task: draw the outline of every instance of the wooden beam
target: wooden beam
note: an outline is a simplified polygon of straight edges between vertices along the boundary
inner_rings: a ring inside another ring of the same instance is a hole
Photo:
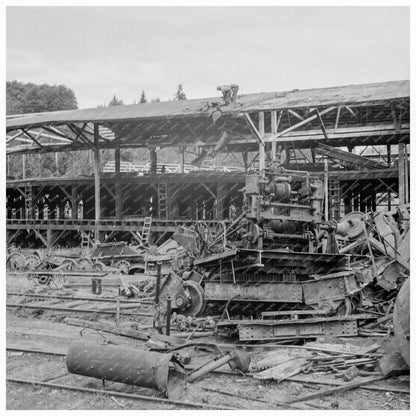
[[[298,123],[280,132],[275,135],[270,137],[267,141],[277,141],[278,138],[304,125],[317,118],[319,116],[316,114],[312,115],[314,116],[309,117]],[[319,113],[320,115],[321,116],[330,112],[337,108],[337,107],[333,106],[328,108],[324,110]]]
[[[36,137],[32,136],[28,131],[22,128],[21,130],[23,131],[26,136],[27,136],[41,148],[45,148],[44,147],[38,140],[38,139],[41,135],[42,131],[42,129],[39,131]]]
[[[10,142],[24,134],[23,130],[22,132],[21,130],[20,132],[11,137],[6,138],[6,145]]]
[[[328,137],[325,126],[322,119],[321,114],[320,114],[318,109],[315,109],[316,114],[320,124],[321,128],[322,131],[325,138],[326,139],[328,139]]]
[[[244,113],[244,116],[249,126],[253,131],[258,142],[264,146],[264,139],[263,141],[264,133],[262,137],[259,132],[255,126],[249,114],[248,113]],[[262,111],[263,117],[263,121],[264,119],[264,114]]]
[[[45,246],[46,247],[48,248],[48,242],[40,232],[41,231],[35,230],[37,229],[32,229],[37,237],[37,238],[41,240]]]
[[[305,119],[296,112],[296,111],[290,109],[287,111],[302,121]]]
[[[352,110],[350,106],[345,106],[345,107],[355,118],[359,118],[358,117],[354,111]]]
[[[390,105],[392,117],[393,123],[395,128],[396,134],[400,134],[400,124],[399,124],[396,116],[394,104],[392,102]]]
[[[342,106],[338,106],[336,118],[334,129],[333,133],[334,132],[338,129],[339,122],[340,116],[340,115],[342,108]]]

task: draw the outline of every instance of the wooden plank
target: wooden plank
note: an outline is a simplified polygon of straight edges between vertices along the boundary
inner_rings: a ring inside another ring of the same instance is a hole
[[[324,380],[321,378],[313,377],[315,378],[309,378],[306,376],[300,375],[296,375],[291,377],[286,381],[292,381],[301,383],[326,385],[333,386],[341,386],[345,384],[342,381],[336,380]],[[407,389],[399,389],[394,387],[388,386],[388,387],[365,385],[367,386],[361,386],[358,388],[365,390],[382,391],[386,391],[394,393],[410,394],[410,389],[406,390]]]
[[[325,397],[329,395],[338,393],[346,391],[370,384],[379,381],[383,380],[387,377],[383,376],[382,376],[372,378],[363,380],[360,381],[339,386],[322,391],[298,397],[287,401],[286,403],[288,404],[320,398]]]

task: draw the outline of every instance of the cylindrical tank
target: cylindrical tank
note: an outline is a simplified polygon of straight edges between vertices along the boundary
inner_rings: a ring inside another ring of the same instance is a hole
[[[410,366],[410,279],[408,278],[402,286],[396,298],[393,316],[394,333],[398,350],[408,365]]]
[[[169,363],[173,354],[164,354],[118,346],[82,341],[76,341],[71,344],[67,354],[66,360],[67,368],[70,373],[82,375],[97,378],[103,380],[108,380],[150,388],[155,388],[166,394],[168,393]]]

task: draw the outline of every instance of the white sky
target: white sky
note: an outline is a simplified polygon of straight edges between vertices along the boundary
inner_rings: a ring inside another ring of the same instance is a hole
[[[166,100],[172,97],[178,84],[182,83],[188,98],[217,96],[216,86],[233,82],[239,84],[241,93],[285,90],[404,79],[410,79],[409,7],[148,7],[8,7],[6,11],[6,79],[37,83],[64,84],[74,90],[80,108],[92,107],[109,102],[114,94],[127,105],[139,99],[143,88],[148,98],[157,97]]]

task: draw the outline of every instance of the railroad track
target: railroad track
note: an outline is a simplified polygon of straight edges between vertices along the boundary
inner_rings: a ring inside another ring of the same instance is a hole
[[[89,388],[59,383],[51,383],[50,380],[55,380],[71,374],[67,372],[65,373],[48,377],[44,380],[38,381],[10,377],[6,378],[6,382],[34,386],[40,386],[53,389],[59,389],[85,393],[88,394],[98,394],[140,401],[146,401],[167,404],[171,404],[183,407],[199,409],[226,410],[238,409],[230,406],[223,406],[211,405],[206,403],[192,402],[180,400],[176,400],[138,394],[125,393],[120,391],[94,388]],[[66,357],[66,353],[42,350],[38,350],[18,347],[9,347],[5,347],[7,351],[40,354],[61,357]]]
[[[6,304],[6,308],[21,309],[19,308],[76,313],[88,313],[110,315],[118,315],[144,317],[153,317],[155,313],[147,312],[133,312],[126,310],[139,308],[143,305],[152,305],[153,303],[150,298],[131,300],[112,298],[79,297],[73,296],[34,294],[28,294],[16,292],[8,292],[6,297],[25,297],[37,300],[37,299],[49,301],[54,300],[62,301],[61,305],[35,304],[28,302],[24,302],[14,303],[9,300]],[[95,303],[108,303],[108,305],[97,306],[90,308],[68,307],[74,305],[77,301],[80,303],[86,302],[90,307]],[[62,303],[66,301],[72,301],[69,303]]]
[[[113,397],[111,396],[141,401],[147,401],[168,404],[173,404],[179,406],[198,409],[225,410],[234,410],[239,408],[227,406],[219,406],[203,403],[183,401],[143,395],[119,392],[114,390],[108,390],[89,388],[54,383],[14,378],[6,378],[6,382],[22,384],[26,385],[47,387],[53,389],[60,389],[86,393],[91,394],[99,394]]]

